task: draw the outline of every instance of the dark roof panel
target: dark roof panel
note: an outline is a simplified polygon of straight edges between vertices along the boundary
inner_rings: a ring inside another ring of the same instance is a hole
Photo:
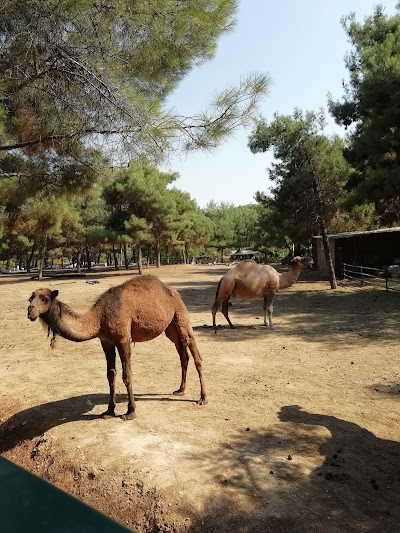
[[[348,232],[333,234],[328,234],[328,238],[334,239],[341,238],[348,238],[356,236],[361,236],[366,235],[383,233],[400,232],[400,227],[395,227],[391,228],[382,228],[377,230],[365,231],[360,231]],[[319,239],[323,238],[320,236],[313,236],[313,238]]]

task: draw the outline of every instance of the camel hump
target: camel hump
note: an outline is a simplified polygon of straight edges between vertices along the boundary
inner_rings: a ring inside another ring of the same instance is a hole
[[[146,290],[153,290],[154,288],[163,290],[168,296],[173,298],[178,301],[184,305],[180,295],[176,290],[170,287],[161,281],[160,278],[155,275],[151,274],[145,274],[138,277],[132,279],[125,283],[138,286],[142,286]]]
[[[144,274],[142,275],[133,277],[122,284],[123,285],[116,286],[116,288],[121,288],[122,290],[126,287],[140,287],[146,290],[152,290],[155,288],[159,289],[161,287],[167,287],[156,275],[150,274]]]
[[[249,268],[254,268],[254,265],[258,265],[258,264],[255,260],[251,259],[247,259],[239,262],[234,268],[234,270],[245,270]]]
[[[157,276],[151,275],[147,275],[149,279],[150,280],[151,280],[156,284],[163,288],[167,295],[179,300],[181,300],[181,298],[177,290],[174,289],[162,282]]]
[[[128,283],[133,281],[142,284],[146,284],[154,282],[161,284],[162,284],[161,280],[155,275],[151,274],[143,274],[128,281]]]

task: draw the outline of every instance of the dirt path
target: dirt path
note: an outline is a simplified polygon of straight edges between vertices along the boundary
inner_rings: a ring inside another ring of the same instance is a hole
[[[170,395],[180,382],[180,364],[173,345],[164,337],[134,347],[133,363],[134,385],[138,417],[133,421],[98,419],[107,404],[108,392],[104,358],[98,340],[78,344],[59,339],[53,351],[40,324],[27,321],[27,299],[38,283],[22,278],[1,276],[2,309],[0,313],[2,398],[0,409],[0,451],[6,457],[45,478],[140,533],[153,531],[286,532],[400,532],[400,294],[380,290],[343,287],[331,292],[327,282],[313,281],[311,275],[303,271],[297,284],[276,296],[274,312],[275,331],[262,327],[262,302],[235,301],[229,315],[238,328],[230,331],[221,313],[217,315],[221,329],[213,335],[210,310],[219,277],[227,270],[221,266],[168,266],[150,270],[179,291],[190,310],[198,344],[204,360],[204,376],[210,403],[198,407],[199,383],[192,360],[189,366],[187,396],[180,398]],[[82,280],[59,282],[60,298],[77,310],[86,310],[100,293],[128,278],[124,275],[100,274],[93,276],[100,283],[91,285]],[[125,390],[118,367],[118,412],[122,414],[126,407]]]

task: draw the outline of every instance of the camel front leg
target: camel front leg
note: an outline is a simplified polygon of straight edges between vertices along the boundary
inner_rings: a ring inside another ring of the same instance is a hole
[[[269,325],[272,330],[273,328],[272,316],[273,312],[273,305],[274,293],[268,293],[266,297],[264,297],[264,303],[263,307],[264,311],[264,325],[267,326],[267,315],[268,317]]]
[[[117,346],[122,366],[122,378],[127,390],[128,397],[128,401],[127,412],[120,417],[124,420],[128,420],[132,419],[136,417],[135,408],[135,402],[133,394],[132,385],[131,358],[131,346],[130,341],[125,341]]]
[[[109,418],[115,416],[116,398],[115,388],[116,368],[116,355],[115,346],[105,341],[101,341],[102,348],[105,354],[107,366],[107,377],[109,385],[110,394],[109,395],[109,402],[107,410],[101,414],[102,418]]]

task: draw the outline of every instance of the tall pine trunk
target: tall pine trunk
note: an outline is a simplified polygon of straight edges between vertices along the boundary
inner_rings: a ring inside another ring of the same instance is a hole
[[[314,174],[313,179],[313,187],[316,201],[317,209],[317,213],[318,221],[323,243],[325,259],[328,266],[329,272],[330,283],[331,289],[336,289],[337,285],[335,273],[327,234],[327,230],[325,220],[322,215],[323,211],[323,204],[320,190],[319,185]]]
[[[92,262],[91,258],[91,254],[90,249],[88,245],[86,245],[86,257],[87,267],[88,271],[91,271],[91,262]]]
[[[112,250],[113,254],[115,270],[118,270],[118,263],[117,252],[116,252],[114,244],[113,245]]]
[[[160,246],[160,242],[158,241],[156,241],[156,264],[157,268],[160,268],[161,264],[161,259]]]
[[[45,259],[47,247],[47,238],[48,238],[47,234],[46,234],[43,239],[42,247],[41,249],[39,266],[38,275],[38,279],[40,282],[43,278],[43,270]]]
[[[137,253],[137,263],[140,276],[141,275],[143,274],[143,270],[142,255],[142,249],[140,245],[137,245],[136,249]]]
[[[27,272],[30,273],[31,271],[31,267],[35,252],[36,252],[37,240],[35,239],[33,243],[32,248],[27,260]]]
[[[129,260],[127,250],[126,244],[124,244],[123,247],[124,261],[125,265],[125,269],[129,269]]]

